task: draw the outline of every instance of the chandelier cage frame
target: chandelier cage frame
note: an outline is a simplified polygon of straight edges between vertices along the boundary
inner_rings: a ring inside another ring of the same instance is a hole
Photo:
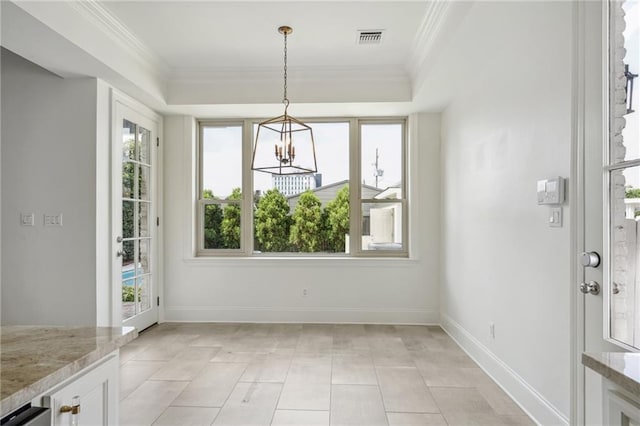
[[[256,134],[253,151],[251,170],[279,175],[289,175],[312,174],[317,172],[317,159],[315,149],[315,142],[312,128],[300,120],[288,115],[289,100],[287,96],[287,36],[293,32],[292,27],[282,26],[277,29],[284,37],[284,95],[282,101],[285,107],[284,114],[274,118],[268,119],[259,123]],[[261,156],[266,158],[266,154],[259,156],[258,151],[262,153],[272,149],[268,146],[275,141],[272,160],[274,165],[260,164]],[[296,163],[296,146],[305,153],[311,152],[312,159],[303,164],[299,159]],[[308,138],[298,137],[294,140],[294,136],[308,132]],[[279,137],[273,138],[273,132]]]

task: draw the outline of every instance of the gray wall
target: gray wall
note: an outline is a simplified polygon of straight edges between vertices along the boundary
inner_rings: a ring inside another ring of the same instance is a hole
[[[96,105],[97,83],[95,79],[63,79],[4,49],[1,62],[2,144],[1,162],[2,204],[2,324],[94,325],[96,321]],[[43,214],[63,214],[63,227],[44,227]],[[20,212],[35,214],[35,227],[20,226]]]

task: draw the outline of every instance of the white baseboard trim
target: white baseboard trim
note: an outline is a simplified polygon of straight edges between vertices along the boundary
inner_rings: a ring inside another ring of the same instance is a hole
[[[539,425],[569,425],[569,419],[548,401],[521,377],[505,363],[496,356],[485,346],[459,324],[447,315],[441,314],[440,325],[456,342],[512,399],[516,401],[525,412]]]
[[[164,309],[164,322],[243,322],[266,323],[355,323],[378,324],[411,324],[430,325],[439,323],[439,314],[438,310],[362,308],[324,308],[284,307],[280,308],[250,307],[188,306],[169,306]]]

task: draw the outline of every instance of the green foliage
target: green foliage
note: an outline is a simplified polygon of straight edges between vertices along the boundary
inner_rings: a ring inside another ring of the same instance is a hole
[[[225,205],[223,211],[223,217],[220,228],[224,248],[233,249],[241,248],[240,247],[241,208],[239,204],[234,203]],[[228,200],[241,200],[242,196],[240,188],[235,188],[227,199]]]
[[[345,236],[349,231],[350,227],[349,218],[350,213],[349,200],[349,187],[345,185],[337,194],[334,200],[328,203],[324,210],[326,237],[326,246],[328,250],[336,252],[343,252],[345,249]]]
[[[313,252],[318,251],[322,241],[322,220],[321,203],[317,196],[312,192],[308,190],[300,196],[298,203],[292,217],[293,222],[291,227],[289,240],[299,251],[306,252]]]
[[[259,244],[259,250],[267,252],[281,252],[287,250],[289,243],[289,233],[290,221],[289,212],[290,208],[286,199],[277,189],[270,189],[258,200],[254,218],[255,232],[256,238]]]
[[[625,198],[640,198],[640,188],[628,188],[626,189]]]
[[[122,286],[122,302],[135,302],[135,290],[134,286]],[[142,288],[138,288],[138,297],[140,300],[141,292]]]

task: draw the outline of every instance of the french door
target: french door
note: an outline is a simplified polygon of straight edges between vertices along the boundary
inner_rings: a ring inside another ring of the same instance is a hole
[[[114,136],[112,144],[112,166],[113,244],[114,250],[113,275],[115,315],[122,319],[123,325],[132,326],[142,330],[157,322],[159,301],[156,264],[157,244],[156,166],[159,119],[151,112],[143,108],[132,107],[119,99],[114,99]]]

